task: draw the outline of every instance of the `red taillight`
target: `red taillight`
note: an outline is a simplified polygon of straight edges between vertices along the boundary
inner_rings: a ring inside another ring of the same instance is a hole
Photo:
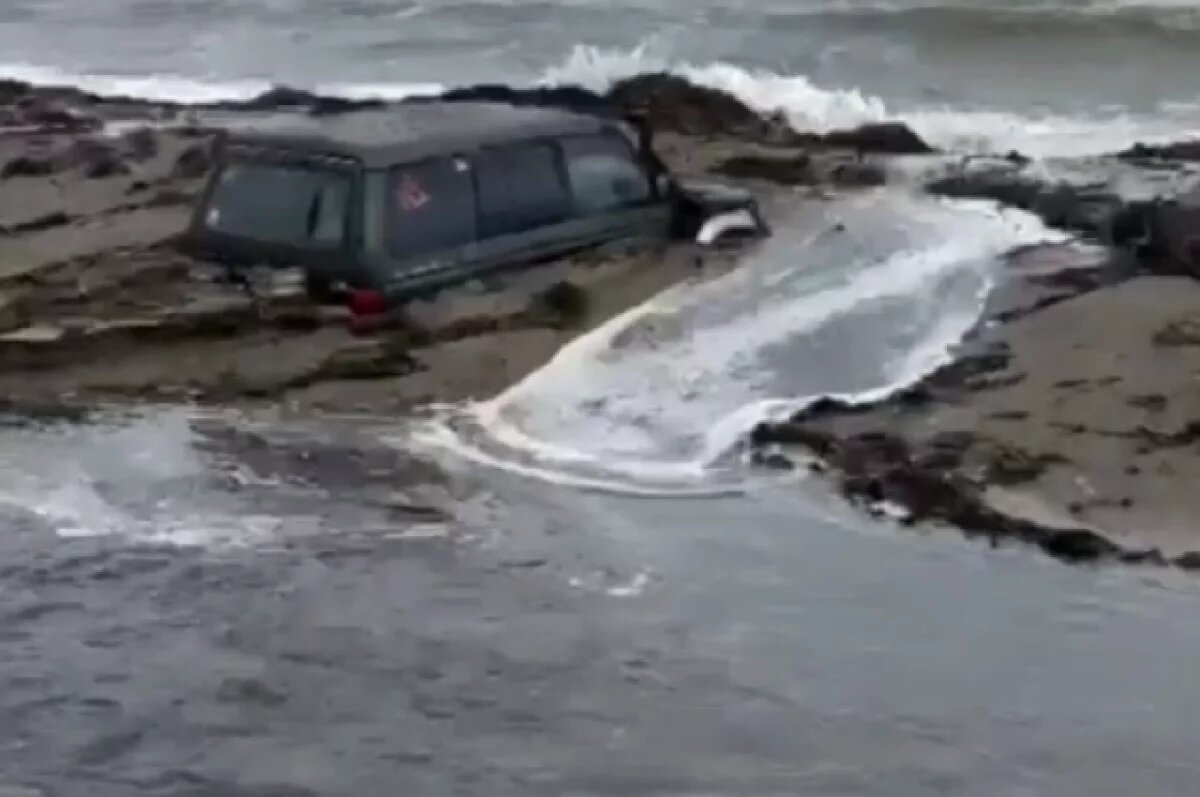
[[[384,296],[376,290],[353,290],[349,297],[349,308],[352,315],[359,316],[373,316],[385,314],[387,308],[387,304]]]
[[[385,297],[379,291],[359,289],[351,292],[348,301],[348,308],[350,312],[350,323],[351,329],[357,332],[369,332],[377,329],[383,324],[387,310],[387,303]]]

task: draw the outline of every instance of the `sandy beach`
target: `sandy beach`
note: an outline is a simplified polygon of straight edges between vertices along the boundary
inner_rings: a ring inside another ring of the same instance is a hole
[[[10,410],[54,416],[106,402],[270,403],[298,412],[401,413],[426,404],[491,397],[539,367],[570,339],[682,280],[704,280],[736,266],[737,252],[705,252],[687,241],[634,255],[596,254],[526,270],[487,285],[468,285],[406,307],[406,328],[366,337],[349,332],[345,308],[310,303],[297,276],[275,271],[249,288],[221,283],[215,270],[172,249],[207,170],[208,134],[197,119],[218,114],[225,124],[286,112],[353,113],[358,106],[283,90],[240,107],[187,108],[141,105],[26,87],[12,89],[0,156],[6,178],[0,181],[0,389]],[[1193,496],[1194,384],[1200,370],[1200,292],[1177,248],[1158,246],[1155,257],[1121,248],[1119,215],[1131,202],[1118,193],[1027,178],[1019,155],[1011,154],[992,171],[961,167],[927,185],[932,193],[983,197],[1031,210],[1051,224],[1085,236],[1091,246],[1039,247],[1012,253],[984,318],[956,362],[889,399],[867,407],[820,401],[788,423],[759,427],[756,442],[806,443],[839,472],[848,496],[904,506],[909,521],[938,520],[995,538],[1019,536],[1065,558],[1194,562]],[[754,113],[732,97],[667,76],[646,76],[614,89],[606,101],[643,113],[658,129],[657,150],[672,169],[685,176],[718,176],[753,187],[769,217],[886,182],[888,156],[933,154],[903,125],[878,125],[815,137]],[[581,90],[519,92],[487,86],[458,91],[458,97],[589,106],[601,100]],[[569,312],[548,299],[566,284],[576,297]],[[1137,152],[1157,169],[1178,151]],[[1128,153],[1112,161],[1130,169]]]

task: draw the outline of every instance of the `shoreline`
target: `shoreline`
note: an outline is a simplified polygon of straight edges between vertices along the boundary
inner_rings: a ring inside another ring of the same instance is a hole
[[[781,116],[762,116],[731,95],[666,73],[620,80],[604,96],[576,87],[521,89],[485,85],[452,90],[442,98],[553,105],[587,113],[638,114],[654,127],[660,157],[684,176],[717,175],[753,186],[768,214],[889,183],[891,156],[934,156],[916,184],[932,195],[986,199],[1020,208],[1098,245],[1089,253],[1046,245],[1011,253],[1002,283],[956,361],[885,400],[852,407],[833,400],[820,400],[787,423],[762,424],[749,435],[764,462],[780,464],[768,449],[782,443],[819,455],[851,500],[877,512],[882,504],[899,506],[911,525],[933,520],[991,540],[1021,539],[1064,561],[1167,563],[1200,570],[1200,541],[1191,543],[1187,528],[1163,528],[1173,508],[1192,509],[1186,483],[1193,470],[1179,453],[1195,433],[1182,411],[1180,367],[1192,367],[1190,299],[1200,300],[1184,222],[1153,218],[1160,239],[1147,244],[1145,196],[1090,181],[1031,176],[1020,153],[951,163],[899,123],[817,135],[792,129]],[[488,285],[454,289],[409,307],[405,329],[368,337],[350,335],[342,308],[310,305],[298,280],[278,271],[251,293],[215,283],[203,266],[173,253],[169,246],[207,169],[208,124],[262,120],[264,114],[341,114],[381,105],[280,88],[247,102],[188,104],[106,99],[75,90],[0,83],[0,263],[0,410],[39,418],[68,417],[94,404],[184,403],[250,407],[272,402],[302,412],[397,414],[421,405],[492,397],[544,364],[569,340],[679,281],[707,278],[736,266],[738,252],[702,252],[685,243],[631,256],[591,255],[532,268]],[[1109,173],[1162,175],[1197,156],[1197,148],[1185,142],[1165,148],[1134,147],[1105,161]],[[1125,340],[1103,323],[1132,305],[1137,334]],[[1101,400],[1123,381],[1140,385],[1114,407]],[[1105,457],[1131,460],[1117,474],[1098,467]],[[1050,379],[1076,360],[1078,374]],[[1186,342],[1165,346],[1154,342],[1172,334]],[[1154,479],[1164,467],[1182,478]],[[1132,376],[1127,362],[1149,363]]]
[[[1004,284],[992,295],[985,314],[953,360],[917,382],[879,401],[854,404],[821,398],[785,422],[760,424],[751,435],[761,462],[783,467],[799,451],[813,456],[809,469],[832,480],[848,501],[872,515],[891,518],[904,526],[947,527],[995,545],[1016,542],[1030,545],[1063,562],[1148,564],[1200,571],[1200,538],[1184,520],[1200,507],[1191,488],[1194,453],[1188,449],[1200,435],[1188,412],[1188,391],[1200,368],[1200,333],[1191,337],[1192,317],[1200,315],[1200,282],[1173,275],[1138,274],[1129,259],[1108,251],[1066,247],[1034,249],[1009,257]],[[1124,314],[1120,326],[1113,323],[1114,314]]]

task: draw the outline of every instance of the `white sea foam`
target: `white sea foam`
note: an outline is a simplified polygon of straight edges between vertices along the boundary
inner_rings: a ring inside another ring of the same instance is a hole
[[[541,80],[549,84],[579,84],[601,92],[615,80],[644,72],[669,71],[682,75],[698,84],[728,91],[761,112],[783,111],[798,129],[819,132],[894,119],[904,121],[932,144],[950,150],[972,152],[1001,152],[1014,149],[1035,157],[1076,156],[1113,152],[1137,141],[1154,142],[1200,135],[1200,105],[1192,103],[1165,104],[1154,116],[1136,116],[1112,107],[1087,116],[1044,114],[1020,115],[998,109],[964,109],[941,106],[897,107],[880,98],[856,89],[832,89],[819,86],[803,75],[787,75],[725,63],[695,64],[663,56],[654,42],[628,49],[609,49],[577,45],[563,63],[546,71]]]
[[[444,410],[436,419],[418,425],[405,440],[529,476],[593,488],[652,494],[736,490],[741,478],[730,452],[756,421],[788,414],[819,395],[835,393],[862,400],[882,395],[912,382],[946,360],[952,347],[977,319],[995,259],[1016,245],[1061,238],[1024,213],[998,210],[988,203],[946,201],[882,190],[842,205],[833,219],[810,211],[779,223],[777,235],[736,270],[709,283],[674,287],[570,343],[542,368],[495,399]]]
[[[165,74],[139,75],[123,75],[70,72],[54,68],[22,63],[0,63],[0,76],[40,85],[69,86],[105,96],[123,96],[163,102],[206,103],[230,100],[247,100],[260,95],[272,87],[272,81],[253,79],[234,80]],[[396,99],[441,91],[445,87],[435,83],[349,83],[337,81],[302,87],[322,94],[356,99],[371,98]]]
[[[722,62],[700,64],[673,58],[660,41],[653,40],[625,50],[576,45],[562,62],[543,71],[531,84],[549,85],[578,84],[602,92],[618,79],[645,72],[673,71],[701,85],[727,90],[757,110],[768,112],[783,111],[797,128],[820,132],[872,122],[902,119],[934,145],[955,151],[994,152],[1016,149],[1035,157],[1076,156],[1115,151],[1137,141],[1153,142],[1200,136],[1200,103],[1165,103],[1152,115],[1133,115],[1117,107],[1099,108],[1086,116],[1028,112],[1020,114],[993,108],[960,108],[931,105],[902,106],[857,89],[842,89],[819,86],[803,75],[789,75]],[[132,96],[164,101],[201,102],[250,99],[272,87],[270,82],[256,79],[224,80],[176,75],[112,75],[71,73],[38,65],[0,63],[0,75],[41,84],[72,85],[100,94]],[[394,99],[436,93],[446,87],[436,83],[332,81],[299,87],[334,96]]]

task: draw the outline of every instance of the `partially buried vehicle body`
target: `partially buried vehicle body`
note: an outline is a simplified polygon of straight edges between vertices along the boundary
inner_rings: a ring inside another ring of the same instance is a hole
[[[756,237],[768,233],[756,202],[748,192],[718,183],[682,181],[670,174],[655,155],[647,128],[631,120],[579,114],[553,109],[470,102],[421,102],[330,117],[297,118],[273,127],[224,131],[214,144],[214,166],[181,244],[191,254],[236,268],[264,265],[301,267],[306,273],[310,291],[327,298],[347,290],[385,307],[487,274],[614,243],[643,243],[683,237],[709,244],[724,238]]]

